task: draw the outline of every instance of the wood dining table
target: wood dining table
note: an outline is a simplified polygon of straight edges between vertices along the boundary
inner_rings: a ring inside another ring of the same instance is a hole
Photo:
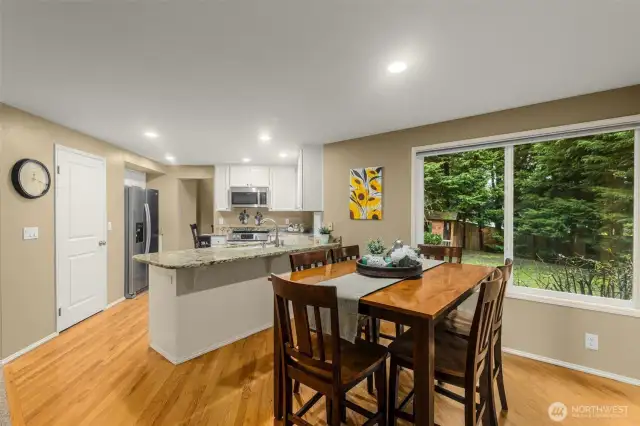
[[[358,309],[361,314],[411,327],[415,336],[414,355],[414,392],[415,424],[421,426],[434,426],[434,362],[435,348],[434,339],[435,325],[440,321],[454,308],[467,298],[480,283],[491,274],[495,267],[464,264],[444,263],[424,272],[420,278],[403,280],[361,298]],[[277,275],[289,281],[304,284],[315,284],[356,272],[356,264],[353,260],[295,272]],[[283,389],[279,335],[278,330],[274,327],[274,418],[282,419],[283,407],[282,401]]]

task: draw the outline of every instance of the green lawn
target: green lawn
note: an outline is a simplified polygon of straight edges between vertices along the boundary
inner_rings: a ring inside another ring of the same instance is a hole
[[[550,277],[559,267],[553,264],[548,264],[528,259],[514,258],[514,284],[527,287],[539,287],[539,281],[548,281],[544,278]],[[470,264],[496,266],[504,264],[504,256],[500,253],[492,253],[468,250],[464,250],[462,258],[463,263]]]

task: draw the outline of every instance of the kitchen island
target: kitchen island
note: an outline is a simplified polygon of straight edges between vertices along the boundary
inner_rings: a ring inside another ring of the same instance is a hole
[[[273,326],[273,290],[268,278],[271,273],[283,273],[290,270],[289,254],[322,249],[329,250],[339,244],[321,244],[308,243],[276,247],[272,245],[234,246],[227,245],[209,248],[161,252],[134,256],[135,260],[149,265],[149,338],[151,347],[174,364],[179,364]]]

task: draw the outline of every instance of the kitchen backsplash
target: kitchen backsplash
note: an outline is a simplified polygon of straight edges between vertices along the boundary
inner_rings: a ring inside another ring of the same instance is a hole
[[[289,219],[289,224],[304,224],[310,233],[313,225],[313,213],[311,212],[288,211],[288,212],[283,211],[273,212],[266,209],[247,208],[246,211],[250,215],[249,224],[251,226],[255,225],[255,215],[258,210],[262,213],[263,218],[270,218],[274,220],[280,225],[286,225],[286,220]],[[224,221],[224,225],[240,225],[241,223],[238,217],[243,208],[235,208],[231,211],[215,211],[215,222],[216,227],[221,226],[218,221],[221,217]]]

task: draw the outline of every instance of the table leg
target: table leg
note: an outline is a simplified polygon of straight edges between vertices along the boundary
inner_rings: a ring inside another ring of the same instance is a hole
[[[433,321],[425,319],[419,319],[414,325],[414,340],[414,390],[415,424],[418,426],[434,426],[434,398],[435,394],[434,381],[435,354],[434,333],[434,325]]]
[[[281,348],[280,340],[275,302],[275,297],[274,299],[273,342],[274,362],[273,381],[274,385],[273,394],[274,408],[273,406],[274,417],[279,420],[283,418],[283,402],[282,397],[283,393],[282,370],[282,362],[280,350]]]

